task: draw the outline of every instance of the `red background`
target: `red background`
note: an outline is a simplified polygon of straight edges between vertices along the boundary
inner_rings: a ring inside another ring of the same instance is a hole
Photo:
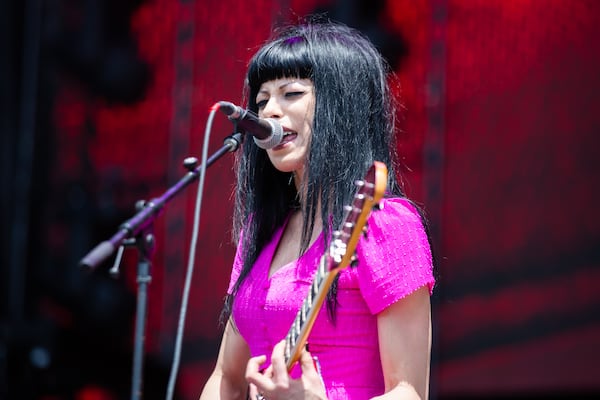
[[[97,243],[108,238],[132,214],[135,200],[157,197],[185,173],[181,161],[188,156],[200,157],[209,107],[221,99],[240,104],[244,67],[254,48],[267,38],[272,24],[320,10],[361,29],[385,35],[402,88],[402,130],[399,147],[406,167],[402,174],[409,195],[423,205],[430,218],[437,259],[438,282],[433,299],[434,324],[432,398],[581,397],[600,394],[600,295],[597,289],[600,276],[600,236],[598,138],[600,131],[600,3],[590,0],[455,0],[321,1],[156,0],[137,2],[128,21],[137,56],[147,65],[150,77],[135,100],[116,100],[91,87],[88,80],[58,62],[40,76],[51,83],[45,110],[48,119],[35,150],[48,154],[43,184],[48,188],[36,225],[40,234],[29,241],[41,250],[29,259],[28,271],[38,277],[26,287],[29,313],[51,323],[56,367],[37,372],[39,398],[61,398],[67,391],[82,399],[115,398],[128,391],[135,286],[135,251],[126,251],[120,279],[105,281],[107,267],[81,279],[76,261]],[[234,250],[230,237],[234,158],[229,154],[208,169],[193,282],[187,318],[177,396],[183,399],[196,399],[215,360],[221,330],[217,323]],[[172,358],[191,235],[195,186],[176,198],[156,222],[157,251],[153,258],[146,340],[147,366],[145,397],[163,397]],[[81,28],[86,18],[77,4],[65,1],[46,13]],[[211,152],[219,147],[231,127],[222,115],[217,115],[211,136]],[[125,321],[104,333],[100,327],[117,315]],[[78,379],[59,384],[70,371],[80,368]],[[110,289],[81,293],[96,286],[96,279]],[[87,313],[102,316],[96,322],[81,317]],[[72,352],[87,361],[77,363]]]

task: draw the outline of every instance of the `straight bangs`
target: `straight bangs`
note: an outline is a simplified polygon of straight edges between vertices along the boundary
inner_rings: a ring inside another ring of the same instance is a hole
[[[281,39],[260,50],[252,59],[249,64],[247,76],[248,95],[248,107],[253,111],[257,112],[256,97],[261,85],[265,82],[278,79],[291,77],[301,79],[312,79],[313,69],[313,64],[309,52],[308,44],[303,36],[294,36]]]

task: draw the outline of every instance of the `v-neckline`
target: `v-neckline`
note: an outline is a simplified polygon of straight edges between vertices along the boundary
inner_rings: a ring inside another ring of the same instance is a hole
[[[315,239],[309,246],[304,253],[290,261],[282,265],[271,273],[271,268],[273,261],[274,256],[279,246],[284,233],[291,218],[292,214],[291,212],[286,218],[281,226],[275,233],[273,240],[273,245],[270,249],[271,253],[268,257],[269,261],[266,265],[267,281],[271,282],[273,276],[295,264],[308,254],[313,252],[317,244],[321,240],[323,233],[323,231],[320,232]],[[297,276],[297,270],[296,273]]]

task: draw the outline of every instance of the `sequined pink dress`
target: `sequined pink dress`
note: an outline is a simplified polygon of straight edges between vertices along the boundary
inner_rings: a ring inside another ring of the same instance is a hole
[[[330,321],[324,305],[318,316],[308,340],[311,353],[319,358],[329,400],[342,399],[360,400],[383,394],[384,386],[378,348],[376,314],[426,284],[431,292],[434,282],[430,249],[420,217],[412,205],[404,199],[382,199],[382,210],[373,212],[368,222],[368,237],[360,240],[357,246],[358,267],[343,269],[339,275],[337,318],[335,325]],[[283,231],[282,226],[261,252],[252,270],[240,288],[233,304],[233,318],[237,327],[249,346],[252,356],[266,355],[269,360],[273,346],[285,337],[298,310],[307,294],[318,262],[324,251],[324,245],[321,237],[297,260],[280,268],[269,278],[270,263]],[[242,267],[242,261],[238,253],[234,262],[229,290],[233,287]],[[297,367],[291,375],[299,375]]]

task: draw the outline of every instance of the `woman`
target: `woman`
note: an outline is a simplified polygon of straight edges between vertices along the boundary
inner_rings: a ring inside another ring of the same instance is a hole
[[[200,399],[350,399],[427,398],[431,340],[430,296],[434,283],[430,245],[420,213],[404,196],[394,175],[395,106],[387,82],[387,67],[373,45],[356,31],[341,24],[313,22],[287,28],[279,32],[256,52],[249,65],[246,86],[248,108],[258,113],[260,117],[277,119],[284,128],[285,136],[282,144],[265,151],[246,140],[238,166],[234,230],[238,246],[224,311],[226,325],[215,369],[204,388]],[[311,348],[303,353],[299,363],[289,374],[286,368],[282,342],[311,284],[319,259],[327,247],[331,234],[345,218],[343,206],[351,203],[356,189],[354,184],[374,161],[384,162],[389,170],[386,198],[381,201],[383,210],[371,213],[368,237],[359,241],[356,249],[358,267],[344,269],[333,286],[308,338]]]

